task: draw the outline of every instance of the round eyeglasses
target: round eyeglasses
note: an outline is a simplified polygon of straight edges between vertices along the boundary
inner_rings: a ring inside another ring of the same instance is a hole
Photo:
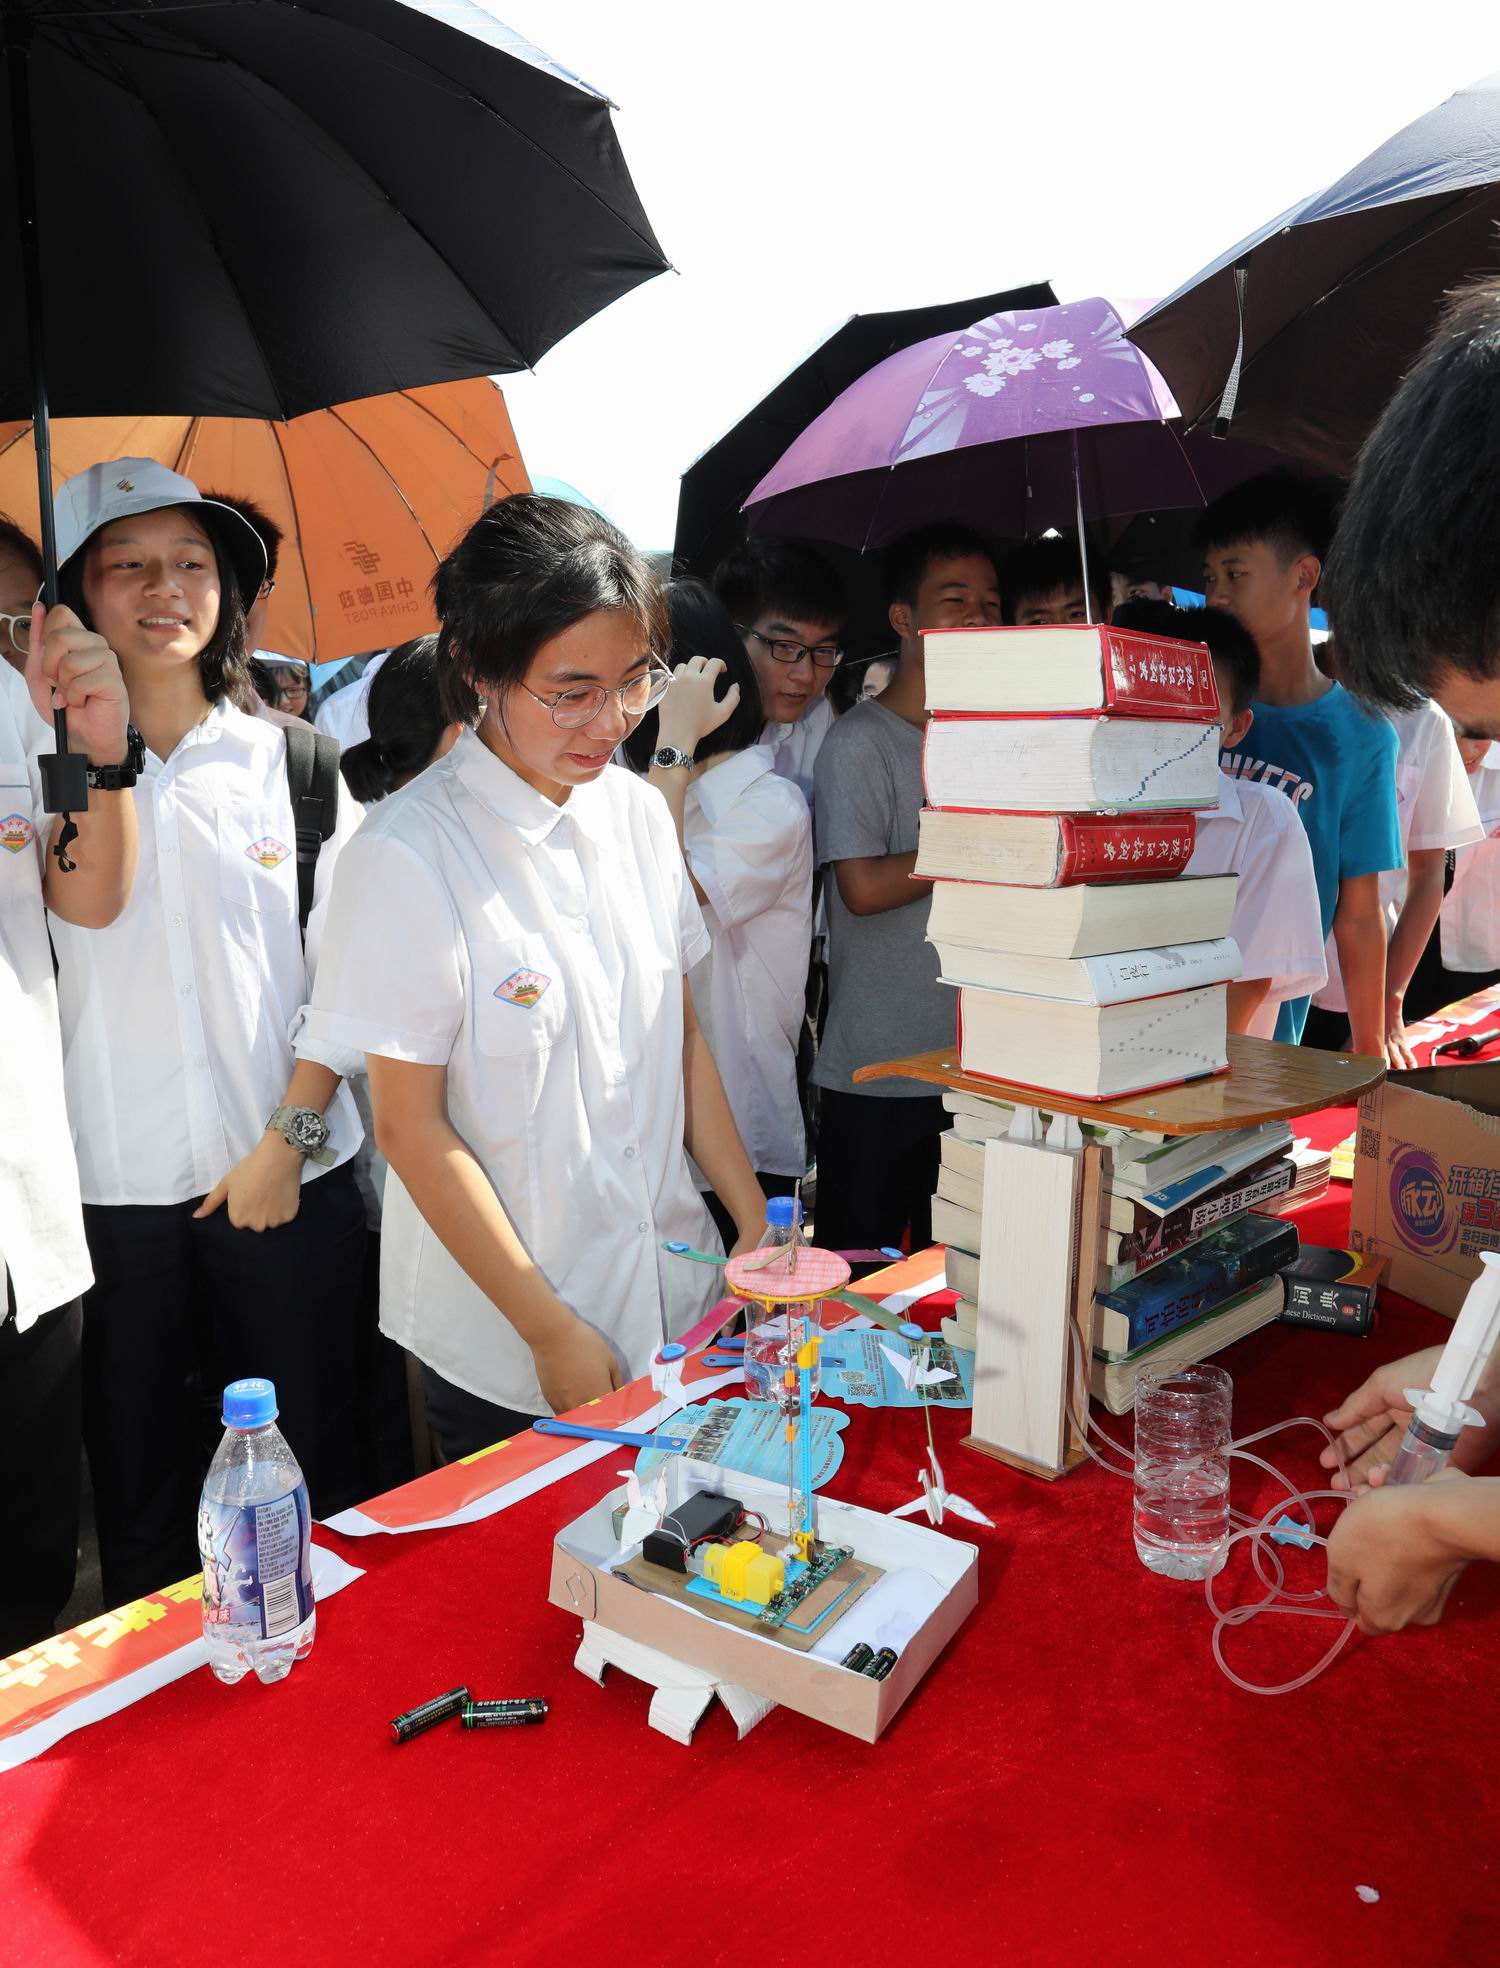
[[[671,672],[661,665],[654,665],[621,687],[581,686],[544,697],[524,686],[528,694],[548,709],[555,723],[563,729],[577,729],[592,723],[603,709],[608,696],[615,696],[625,717],[638,719],[661,700],[672,682]]]
[[[15,650],[22,655],[29,654],[29,641],[32,617],[30,611],[23,614],[0,614],[0,633],[7,634]]]

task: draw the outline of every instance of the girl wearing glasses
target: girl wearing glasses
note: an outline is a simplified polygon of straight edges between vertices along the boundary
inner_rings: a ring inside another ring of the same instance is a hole
[[[718,1241],[688,1168],[687,1150],[728,1207],[744,1248],[762,1231],[765,1206],[683,981],[710,946],[664,800],[610,758],[667,686],[665,606],[646,562],[600,514],[529,493],[501,501],[476,522],[438,571],[439,665],[445,712],[464,726],[452,750],[372,812],[340,865],[314,998],[297,1044],[302,1056],[329,1064],[365,1053],[379,1144],[389,1162],[382,1243],[382,1328],[422,1360],[429,1421],[445,1460],[491,1444],[548,1412],[565,1412],[646,1370],[665,1330],[682,1331],[714,1301],[718,1273],[664,1254],[667,1239],[715,1249]]]

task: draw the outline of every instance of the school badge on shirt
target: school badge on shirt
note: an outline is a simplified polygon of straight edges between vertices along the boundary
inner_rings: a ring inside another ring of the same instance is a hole
[[[31,844],[35,836],[33,824],[24,815],[13,813],[0,819],[0,846],[12,854],[18,854]]]
[[[285,844],[273,837],[265,837],[247,846],[246,856],[268,870],[276,868],[287,858],[290,850]]]
[[[551,978],[545,974],[521,967],[496,986],[493,996],[527,1009],[533,1008],[550,986]]]

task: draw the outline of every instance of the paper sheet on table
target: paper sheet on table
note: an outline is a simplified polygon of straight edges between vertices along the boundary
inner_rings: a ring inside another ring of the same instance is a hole
[[[788,1470],[784,1418],[774,1403],[737,1398],[685,1408],[672,1419],[670,1433],[675,1437],[684,1434],[684,1423],[692,1427],[685,1453],[691,1459],[707,1462],[774,1483],[786,1483]],[[822,1488],[840,1466],[843,1454],[842,1431],[848,1426],[848,1416],[818,1405],[812,1409],[813,1487]],[[639,1452],[636,1467],[643,1472],[660,1465],[660,1452],[648,1449]]]
[[[936,1336],[912,1343],[887,1331],[842,1328],[829,1335],[822,1350],[822,1386],[824,1394],[838,1400],[873,1407],[910,1408],[928,1404],[940,1408],[972,1407],[973,1354],[956,1349]],[[910,1357],[912,1350],[930,1353],[929,1366],[934,1371],[946,1370],[956,1377],[916,1390],[908,1390],[884,1349]]]

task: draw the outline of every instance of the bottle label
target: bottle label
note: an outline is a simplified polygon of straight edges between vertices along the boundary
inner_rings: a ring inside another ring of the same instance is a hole
[[[242,1507],[204,1500],[200,1506],[198,1531],[203,1570],[203,1619],[205,1628],[239,1629],[248,1636],[271,1640],[300,1626],[313,1611],[310,1544],[310,1509],[305,1481],[291,1492],[271,1501]]]

